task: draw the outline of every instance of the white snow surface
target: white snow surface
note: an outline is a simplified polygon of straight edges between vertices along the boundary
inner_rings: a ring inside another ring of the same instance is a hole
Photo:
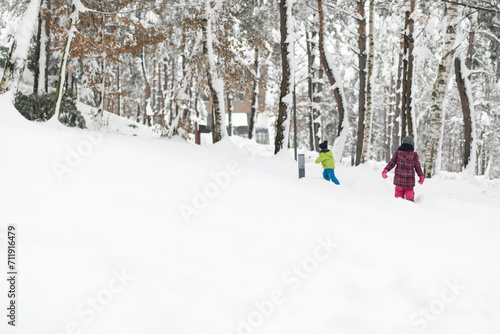
[[[244,139],[227,137],[216,145],[198,146],[181,140],[127,135],[114,130],[97,132],[29,122],[16,112],[7,95],[0,96],[0,154],[3,158],[0,167],[0,256],[4,278],[7,274],[7,226],[16,224],[18,283],[16,328],[7,324],[7,279],[0,279],[0,291],[3,313],[0,323],[1,334],[107,333],[233,334],[432,333],[499,333],[500,329],[500,182],[461,174],[442,173],[415,188],[419,204],[393,198],[392,174],[385,181],[380,175],[385,163],[371,161],[359,167],[350,167],[347,158],[335,165],[340,187],[321,179],[322,167],[313,163],[316,153],[307,151],[306,177],[299,180],[296,163],[287,155],[270,156],[271,150]],[[54,172],[54,166],[66,166],[63,174]],[[108,117],[109,126],[119,118]]]

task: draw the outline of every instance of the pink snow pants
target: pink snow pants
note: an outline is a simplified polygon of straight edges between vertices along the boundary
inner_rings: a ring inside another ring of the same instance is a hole
[[[414,191],[413,187],[409,188],[402,187],[396,186],[395,189],[395,197],[397,198],[401,198],[406,199],[412,201],[414,201]]]

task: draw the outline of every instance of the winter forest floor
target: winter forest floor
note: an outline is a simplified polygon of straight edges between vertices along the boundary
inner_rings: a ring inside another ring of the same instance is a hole
[[[296,164],[288,155],[272,156],[269,148],[237,137],[214,145],[197,146],[178,139],[159,139],[143,126],[129,127],[130,121],[109,115],[108,127],[93,131],[29,122],[16,113],[6,96],[0,96],[0,190],[0,262],[7,264],[7,226],[16,225],[18,275],[16,305],[16,329],[9,325],[5,314],[0,317],[0,333],[45,334],[66,333],[119,334],[261,334],[472,333],[490,334],[500,333],[500,181],[443,173],[416,186],[417,204],[393,198],[392,171],[386,181],[380,175],[385,163],[371,162],[352,168],[347,161],[337,163],[336,174],[341,183],[340,187],[321,179],[321,167],[313,163],[314,152],[309,154],[305,178],[299,180]],[[6,315],[8,282],[0,279],[0,302]],[[8,269],[2,265],[4,277]]]

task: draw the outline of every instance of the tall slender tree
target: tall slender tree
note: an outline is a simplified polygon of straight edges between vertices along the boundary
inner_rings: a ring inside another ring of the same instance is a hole
[[[344,103],[345,100],[342,80],[335,66],[331,55],[328,51],[325,45],[324,19],[323,0],[318,0],[317,4],[318,6],[319,43],[318,47],[319,47],[320,58],[322,66],[332,87],[338,110],[338,126],[337,137],[334,143],[333,152],[334,158],[338,161],[340,161],[342,157],[348,130],[348,120]]]
[[[259,50],[257,46],[255,46],[254,53],[254,67],[253,69],[255,73],[255,79],[254,77],[253,87],[251,95],[251,107],[249,124],[248,131],[248,138],[251,139],[255,136],[255,125],[258,106],[259,81]]]
[[[393,122],[392,129],[392,146],[394,152],[398,148],[400,144],[401,134],[401,106],[402,88],[401,90],[402,84],[402,75],[403,53],[402,51],[403,47],[403,38],[401,38],[398,65],[396,86],[395,87],[395,102]]]
[[[316,51],[317,47],[314,41],[317,34],[313,29],[312,32],[306,31],[306,48],[308,60],[308,87],[309,103],[310,103],[308,119],[309,139],[309,146],[311,151],[318,151],[319,139],[317,133],[319,128],[319,124],[316,120],[319,116],[318,99],[320,98],[318,90],[320,84],[317,76],[318,70],[316,67]]]
[[[365,122],[366,102],[366,78],[367,54],[366,45],[367,41],[366,30],[365,0],[357,0],[357,10],[358,16],[357,20],[358,24],[358,46],[359,50],[358,57],[359,86],[358,105],[358,126],[357,133],[356,156],[356,165],[359,165],[362,161],[362,156],[364,137]]]
[[[33,93],[38,94],[40,80],[41,70],[40,61],[42,52],[46,51],[42,49],[43,24],[43,15],[42,10],[39,10],[38,21],[38,25],[35,46],[35,67],[34,72]],[[43,0],[41,2],[41,7],[43,4]]]
[[[402,84],[401,129],[401,136],[404,137],[407,135],[414,137],[413,119],[412,114],[412,93],[413,71],[413,67],[414,55],[413,57],[414,41],[413,35],[414,29],[414,21],[412,16],[415,9],[415,0],[409,0],[409,4],[405,4],[406,9],[405,12],[405,26],[403,32],[403,48],[402,53],[403,57],[402,80]]]
[[[444,39],[444,44],[440,63],[437,76],[433,85],[431,103],[431,120],[427,142],[425,154],[424,171],[425,177],[430,178],[436,171],[440,169],[440,162],[438,157],[440,149],[442,134],[442,120],[444,111],[443,102],[445,98],[446,90],[450,77],[451,69],[454,56],[454,44],[457,32],[457,19],[459,18],[457,4],[451,3],[448,9],[448,20],[447,27]]]
[[[225,123],[224,89],[224,85],[222,80],[218,74],[216,65],[213,41],[214,37],[213,31],[218,8],[221,5],[216,3],[214,8],[210,0],[205,0],[203,24],[203,52],[205,56],[206,64],[206,72],[207,80],[211,95],[213,104],[212,109],[212,120],[213,126],[212,131],[214,144],[219,141],[224,137],[227,136],[227,131]]]
[[[472,93],[472,87],[470,79],[470,75],[472,70],[472,62],[475,34],[475,30],[477,26],[477,14],[472,14],[470,20],[470,27],[468,39],[468,47],[459,49],[458,55],[455,59],[455,75],[461,103],[464,125],[464,136],[463,167],[469,171],[473,175],[475,174],[476,164],[476,136],[475,113],[474,103]]]
[[[372,109],[372,81],[374,50],[374,13],[373,15],[374,7],[373,0],[369,0],[369,26],[368,43],[369,47],[368,49],[367,70],[367,74],[366,81],[367,79],[366,94],[366,110],[364,124],[363,146],[361,156],[361,163],[365,163],[365,160],[369,159],[369,149],[371,137]]]
[[[55,102],[51,114],[51,118],[54,122],[58,122],[61,104],[65,88],[66,74],[68,61],[70,56],[71,46],[74,37],[76,32],[76,24],[79,16],[80,8],[82,8],[81,3],[77,0],[73,0],[71,9],[69,29],[67,33],[66,41],[63,53],[59,70],[59,76],[58,83],[56,91]]]
[[[295,75],[294,44],[293,21],[293,8],[294,0],[280,0],[280,23],[282,76],[280,88],[280,92],[279,111],[276,128],[275,147],[274,153],[276,154],[283,150],[286,151],[288,148],[288,142],[290,125],[290,121],[293,105],[293,94]]]
[[[41,10],[44,15],[43,39],[42,40],[44,43],[43,48],[44,46],[44,52],[42,52],[43,57],[40,57],[40,63],[39,67],[44,69],[40,72],[44,79],[40,79],[40,82],[43,82],[44,88],[44,92],[48,94],[49,84],[49,69],[50,61],[51,39],[51,32],[49,19],[50,15],[51,5],[49,1],[45,1],[42,9]]]

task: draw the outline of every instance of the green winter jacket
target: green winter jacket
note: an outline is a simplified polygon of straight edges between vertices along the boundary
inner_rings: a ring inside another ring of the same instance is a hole
[[[335,169],[335,165],[333,156],[332,151],[328,151],[326,152],[320,152],[320,154],[318,158],[317,158],[315,162],[318,163],[322,162],[321,163],[323,168],[326,169]]]

